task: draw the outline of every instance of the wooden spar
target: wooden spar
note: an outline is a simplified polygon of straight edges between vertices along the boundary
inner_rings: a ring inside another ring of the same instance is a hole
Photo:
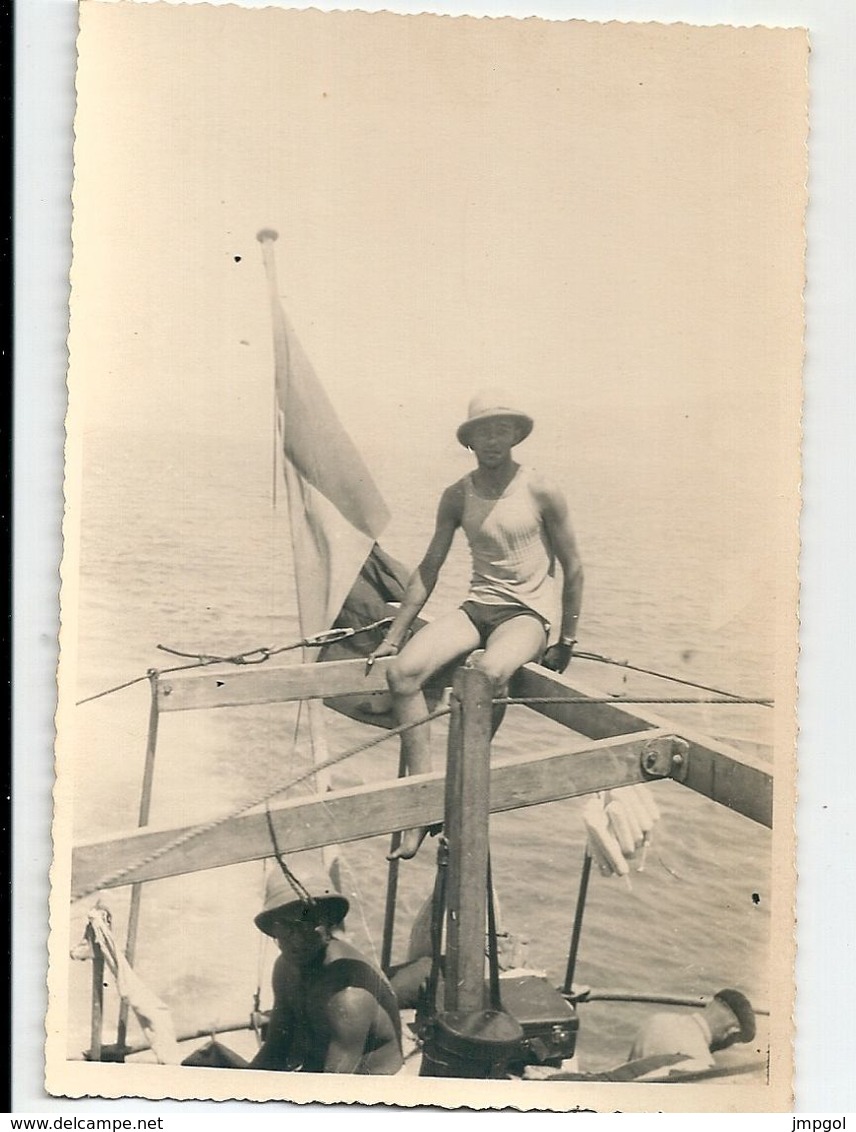
[[[104,889],[269,857],[272,843],[265,813],[253,812],[226,820],[153,861],[141,863],[194,828],[148,829],[110,836],[74,848],[72,858],[72,892],[81,892],[94,884]],[[335,791],[316,797],[292,799],[270,809],[280,850],[286,854],[319,847],[332,842],[345,842],[390,834],[396,830],[444,820],[444,773],[434,773]],[[594,791],[651,780],[642,768],[643,755],[659,743],[664,753],[671,749],[672,737],[658,731],[639,736],[625,736],[593,743],[584,750],[555,749],[546,753],[522,756],[491,769],[490,811],[500,812],[588,794]],[[111,881],[111,875],[133,867],[117,881]]]
[[[725,743],[698,733],[650,711],[643,705],[612,703],[541,703],[530,704],[532,709],[589,738],[596,739],[643,731],[647,728],[665,728],[685,741],[684,772],[679,779],[684,786],[765,826],[772,827],[773,807],[773,779],[769,766],[756,756],[739,751]],[[530,664],[518,671],[512,680],[510,694],[515,697],[577,697],[583,695],[596,699],[601,693],[583,685],[574,676],[573,680]]]
[[[315,698],[307,702],[311,748],[313,763],[317,766],[325,763],[329,755],[324,716],[323,703]],[[343,860],[340,847],[336,842],[321,848],[323,866],[329,877],[333,889],[344,893],[344,875]],[[323,794],[331,789],[331,777],[328,769],[318,769],[315,774],[315,789],[317,794]],[[354,893],[347,893],[349,897],[353,898]]]
[[[655,721],[655,717],[640,706],[616,702],[542,703],[528,705],[533,710],[580,734],[595,739],[643,731],[654,726],[675,729],[675,724],[664,719]],[[572,678],[548,670],[534,664],[528,664],[515,673],[509,685],[509,695],[516,698],[591,699],[596,701],[604,699],[604,692],[581,683],[574,671]]]
[[[592,740],[664,729],[687,740],[688,748],[683,785],[764,825],[771,826],[773,782],[769,767],[758,758],[740,751],[723,742],[692,732],[638,704],[603,701],[603,692],[582,683],[574,673],[573,679],[552,672],[532,663],[519,670],[511,682],[511,696],[523,698],[553,698],[554,703],[531,703],[531,709]],[[386,690],[387,657],[380,659],[367,674],[363,660],[334,661],[315,664],[196,673],[176,673],[157,679],[157,700],[160,711],[190,710],[347,695],[364,696]],[[571,698],[594,702],[557,702]]]
[[[603,736],[585,750],[526,757],[492,769],[492,812],[558,800],[673,773],[671,769],[646,774],[639,762],[646,745],[678,731],[687,744],[679,778],[688,787],[766,826],[772,826],[772,774],[760,761],[721,743],[681,728],[641,707],[614,703],[541,703],[530,707],[583,735]],[[274,814],[289,814],[290,820],[276,829],[284,853],[386,834],[413,826],[443,820],[442,776],[434,774],[296,801],[274,809]],[[75,849],[73,856],[73,892],[85,891],[94,883],[107,888],[270,856],[270,839],[264,815],[252,814],[227,820],[183,845],[180,853],[168,854],[109,884],[112,874],[135,865],[186,831],[169,829],[114,836]],[[363,660],[287,666],[277,669],[156,677],[158,710],[179,710],[349,694],[363,695],[385,689],[386,660],[381,659],[368,674]],[[517,697],[598,698],[601,693],[532,664],[516,674],[511,689]]]
[[[445,799],[445,835],[449,844],[449,860],[446,900],[446,968],[444,1007],[446,1011],[481,1011],[484,1006],[484,951],[488,849],[488,824],[491,788],[490,749],[493,684],[484,672],[474,668],[461,668],[455,674],[453,684],[453,712],[449,731]]]
[[[186,674],[174,673],[158,678],[158,701],[161,712],[253,705],[346,695],[387,692],[386,673],[391,658],[380,658],[367,674],[365,660],[327,661],[320,663],[246,669]]]

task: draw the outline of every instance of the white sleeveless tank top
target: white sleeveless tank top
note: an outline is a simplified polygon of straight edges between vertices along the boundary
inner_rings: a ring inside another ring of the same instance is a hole
[[[461,523],[472,553],[473,569],[468,599],[489,605],[519,604],[531,609],[550,623],[556,623],[558,610],[555,580],[555,563],[531,483],[532,473],[520,466],[511,482],[499,498],[484,498],[476,492],[471,473],[464,478],[464,503]]]

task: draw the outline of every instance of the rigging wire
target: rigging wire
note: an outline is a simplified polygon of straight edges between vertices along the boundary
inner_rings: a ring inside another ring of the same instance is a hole
[[[626,661],[620,661],[592,652],[574,650],[571,656],[575,659],[582,659],[628,669],[643,674],[679,683],[685,686],[723,696],[732,696],[733,694],[720,689],[689,680],[683,677],[659,672],[645,667],[634,665]],[[753,700],[748,702],[763,702],[768,704],[773,701],[759,701]]]
[[[287,865],[279,845],[269,806],[266,802],[265,811],[268,829],[271,839],[275,857],[283,875],[300,903],[309,907],[316,905],[316,900]]]
[[[363,897],[355,874],[345,854],[341,852],[332,862],[327,872],[334,889],[343,895],[356,897],[350,901],[352,916],[356,905],[356,912],[363,930],[364,936],[371,948],[375,961],[379,958],[376,949],[373,936],[366,917]],[[297,735],[301,723],[304,701],[299,702],[294,744],[296,749]],[[350,883],[350,893],[344,892],[347,877]],[[334,873],[338,871],[338,882]],[[322,865],[324,856],[322,848]],[[316,790],[318,789],[316,774]]]
[[[647,705],[668,704],[679,705],[722,704],[741,704],[767,706],[771,707],[775,701],[768,699],[760,699],[732,696],[724,693],[717,698],[697,697],[629,697],[619,694],[601,697],[581,696],[556,697],[552,696],[530,697],[503,697],[494,699],[493,703],[518,704],[556,703],[575,704],[614,704]]]
[[[419,719],[387,730],[382,734],[330,757],[316,764],[289,781],[277,785],[263,795],[213,820],[191,827],[141,860],[104,877],[100,881],[72,894],[72,902],[80,901],[105,887],[115,887],[126,877],[158,860],[167,854],[185,845],[190,841],[267,802],[272,798],[310,779],[320,770],[324,770],[370,749],[398,735],[436,719],[450,714],[451,708],[445,707],[434,711]],[[499,697],[496,702],[524,703],[529,702],[568,702],[585,704],[600,703],[613,703],[664,702],[660,701],[629,701],[623,698],[607,697],[596,699],[585,697],[535,697],[527,698]],[[685,698],[684,703],[694,703],[698,701]],[[737,700],[742,703],[755,701]]]
[[[79,700],[74,706],[79,706],[121,690],[148,679],[153,675],[161,676],[215,664],[256,665],[264,663],[273,656],[303,648],[319,648],[348,639],[359,634],[367,633],[390,623],[394,618],[388,616],[364,626],[353,628],[336,628],[278,647],[260,646],[238,654],[224,655],[185,652],[160,644],[156,645],[157,649],[174,656],[191,659],[194,663],[161,669],[149,669],[147,673]]]
[[[306,781],[318,772],[372,748],[396,736],[433,720],[451,714],[451,708],[438,709],[415,721],[400,725],[316,764],[289,781],[277,785],[260,796],[212,820],[191,827],[143,858],[104,877],[71,895],[72,902],[77,902],[94,894],[104,887],[117,887],[129,876],[202,835],[212,831],[228,821],[238,817],[267,802],[274,797]]]
[[[303,648],[318,648],[378,629],[392,622],[393,616],[387,616],[364,626],[354,627],[338,627],[276,647],[259,646],[240,653],[225,655],[183,651],[161,644],[156,645],[157,649],[174,656],[191,660],[192,664],[163,669],[149,669],[146,674],[136,677],[76,702],[78,706],[129,687],[151,677],[221,663],[240,665],[255,665],[265,663],[273,656]],[[576,650],[572,654],[574,659],[585,660],[625,669],[712,693],[733,702],[772,706],[773,700],[766,698],[749,698],[679,676],[616,659],[592,651]],[[625,700],[625,702],[644,703],[684,702],[677,700],[651,700]],[[720,702],[699,700],[694,703]]]
[[[257,1013],[260,1011],[262,975],[265,961],[265,955],[269,938],[265,933],[259,933],[259,937],[257,949],[256,978],[256,986],[253,998],[253,1012]],[[262,861],[262,892],[266,892],[267,884],[268,861],[265,857]]]

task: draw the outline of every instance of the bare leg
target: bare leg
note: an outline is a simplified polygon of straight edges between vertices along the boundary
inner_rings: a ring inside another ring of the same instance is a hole
[[[507,705],[503,703],[495,703],[492,710],[491,725],[491,740],[495,735],[503,720],[507,710]],[[485,649],[479,649],[470,654],[466,662],[465,667],[482,668],[481,660],[484,655]],[[502,697],[507,695],[508,682],[494,686],[494,697]]]
[[[429,773],[432,768],[430,744],[430,724],[424,724],[400,735],[406,771],[408,775]],[[393,708],[399,725],[416,721],[427,714],[427,707],[424,695],[421,690],[409,696],[393,696]],[[410,859],[415,856],[428,832],[427,825],[404,830],[399,846],[387,855],[387,859]]]
[[[494,683],[494,695],[498,697],[506,696],[509,679],[518,668],[540,655],[546,643],[545,631],[540,620],[531,615],[521,615],[503,623],[490,635],[485,650],[473,657],[473,665],[488,674]],[[491,738],[495,735],[505,715],[507,704],[494,704],[491,727]]]
[[[479,643],[478,632],[464,613],[457,610],[422,628],[408,643],[390,667],[389,680],[393,709],[399,725],[416,722],[428,713],[422,689],[426,680],[446,664],[472,650]],[[408,775],[429,773],[432,767],[429,724],[423,724],[403,733],[401,739],[404,766]],[[405,831],[401,843],[387,859],[410,859],[416,854],[429,829],[422,826]]]

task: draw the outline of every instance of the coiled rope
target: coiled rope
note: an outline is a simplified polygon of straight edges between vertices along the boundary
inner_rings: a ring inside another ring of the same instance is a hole
[[[403,724],[384,732],[380,735],[319,762],[287,782],[280,783],[260,796],[214,819],[189,828],[170,841],[134,863],[101,878],[97,882],[72,893],[71,901],[76,902],[93,895],[105,887],[115,887],[139,870],[146,867],[197,838],[267,802],[276,796],[299,785],[324,770],[366,751],[398,735],[450,713],[451,709],[446,707],[430,713],[416,721]]]

